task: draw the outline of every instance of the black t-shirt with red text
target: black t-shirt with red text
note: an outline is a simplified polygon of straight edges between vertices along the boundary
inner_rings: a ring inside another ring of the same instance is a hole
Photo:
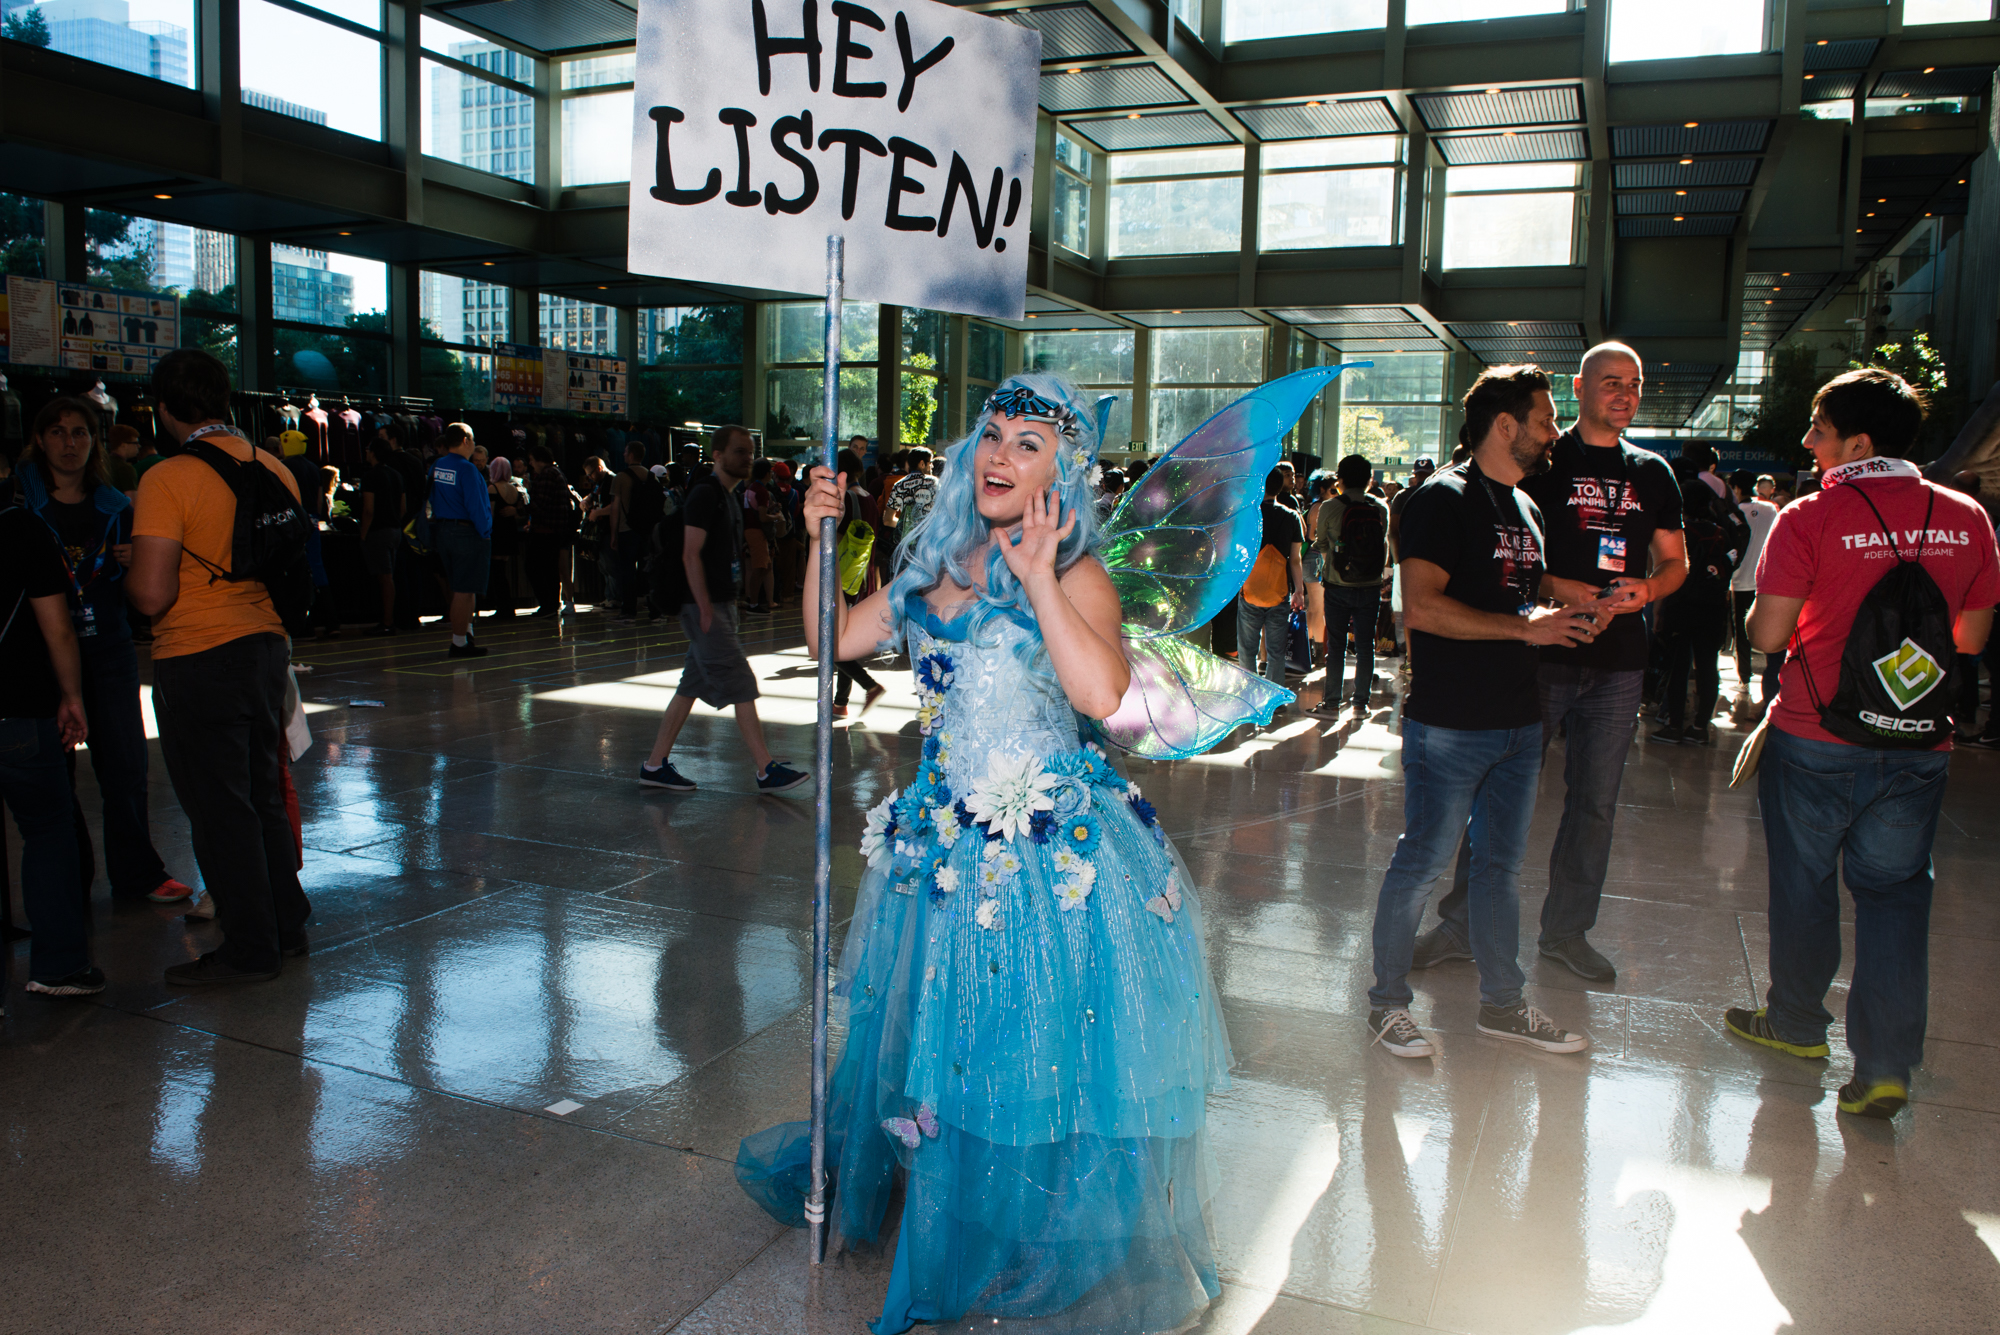
[[[1412,495],[1402,515],[1400,549],[1403,559],[1430,562],[1449,573],[1444,595],[1477,611],[1522,614],[1535,604],[1544,567],[1543,517],[1524,490],[1494,482],[1470,460],[1441,470]],[[1410,631],[1412,684],[1404,715],[1428,726],[1466,730],[1512,729],[1532,725],[1540,720],[1536,649],[1522,641],[1453,639],[1414,629]]]
[[[1552,451],[1550,469],[1520,484],[1547,519],[1547,568],[1552,575],[1602,588],[1621,577],[1644,578],[1650,573],[1653,533],[1682,529],[1682,493],[1670,467],[1661,456],[1623,442],[1614,447],[1589,446],[1573,428],[1559,437]],[[1647,654],[1646,628],[1637,612],[1618,616],[1588,645],[1542,648],[1542,662],[1620,671],[1645,669]]]

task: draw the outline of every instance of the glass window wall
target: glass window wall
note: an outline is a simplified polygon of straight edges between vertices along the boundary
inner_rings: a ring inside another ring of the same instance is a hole
[[[641,309],[637,315],[639,372],[634,377],[634,414],[668,422],[713,426],[734,423],[742,417],[743,393],[741,358],[746,307],[733,304],[706,306]]]
[[[1086,401],[1101,393],[1118,394],[1102,448],[1116,450],[1125,448],[1132,438],[1132,393],[1136,342],[1133,330],[1055,331],[1023,335],[1023,362],[1025,369],[1052,371],[1068,377],[1085,392]]]
[[[1559,163],[1448,168],[1443,263],[1445,268],[1560,266],[1574,263],[1579,170],[1575,164]]]
[[[244,104],[372,139],[381,138],[383,106],[383,49],[380,40],[257,0],[241,0],[240,77]]]
[[[1262,177],[1259,199],[1259,247],[1266,251],[1396,244],[1399,238],[1398,211],[1402,140],[1395,136],[1370,136],[1267,145],[1261,153]]]
[[[1683,0],[1674,4],[1663,4],[1656,0],[1612,0],[1608,56],[1613,63],[1758,52],[1765,49],[1768,24],[1765,0]]]
[[[540,346],[614,356],[620,355],[616,337],[616,321],[612,307],[544,294],[540,298]]]
[[[821,439],[824,424],[823,307],[820,303],[776,303],[768,309],[766,436],[771,439],[798,438]],[[877,304],[850,302],[842,310],[839,431],[843,439],[856,435],[877,438],[877,392],[880,345],[880,312]]]
[[[1377,28],[1386,26],[1387,0],[1223,0],[1223,40],[1227,43],[1337,31]]]
[[[1112,258],[1235,251],[1241,243],[1243,149],[1232,147],[1112,155],[1109,207],[1110,254]]]
[[[1407,22],[1411,26],[1439,23],[1481,20],[1527,15],[1568,12],[1572,8],[1571,0],[1407,0]]]
[[[562,102],[562,174],[564,186],[625,182],[630,176],[634,92],[628,89],[566,98]]]
[[[1089,253],[1089,223],[1091,188],[1091,152],[1075,139],[1059,131],[1055,135],[1055,162],[1052,177],[1052,232],[1057,243],[1070,251],[1087,257]]]
[[[421,63],[423,117],[421,150],[428,155],[531,184],[535,181],[534,125],[535,111],[533,95],[426,58]],[[513,52],[485,44],[483,50],[467,51],[460,59],[480,56],[493,59],[495,64],[533,64]]]
[[[1933,24],[1984,21],[1993,17],[1993,0],[1904,0],[1903,22],[1906,27]]]
[[[1160,329],[1152,334],[1152,374],[1150,440],[1155,451],[1162,452],[1174,446],[1215,413],[1263,381],[1266,330],[1262,325],[1211,329]]]
[[[576,90],[630,84],[636,79],[636,52],[625,52],[611,55],[590,57],[566,61],[562,66],[562,85],[565,90]]]
[[[1337,456],[1359,453],[1392,475],[1403,475],[1419,456],[1438,462],[1450,452],[1441,440],[1446,360],[1444,353],[1371,353],[1363,356],[1374,363],[1373,367],[1342,373],[1337,444]]]
[[[183,87],[196,87],[194,52],[195,7],[192,0],[45,0],[38,4],[8,4],[1,31],[7,39],[118,68]]]
[[[511,340],[512,291],[508,288],[440,273],[422,272],[419,279],[421,336],[459,346],[486,347]]]

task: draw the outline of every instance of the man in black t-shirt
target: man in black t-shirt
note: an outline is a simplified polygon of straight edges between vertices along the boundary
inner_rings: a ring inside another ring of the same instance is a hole
[[[1402,524],[1404,594],[1413,676],[1404,711],[1403,751],[1406,824],[1378,896],[1373,932],[1375,985],[1369,993],[1373,1040],[1400,1057],[1428,1057],[1436,1050],[1410,1018],[1412,951],[1431,885],[1447,869],[1462,835],[1475,846],[1471,943],[1480,974],[1479,1032],[1553,1052],[1580,1052],[1589,1038],[1565,1032],[1523,1000],[1518,951],[1518,874],[1534,804],[1543,737],[1536,676],[1535,646],[1589,644],[1598,629],[1592,606],[1537,607],[1546,594],[1543,515],[1515,484],[1544,468],[1556,433],[1548,377],[1534,367],[1494,367],[1484,372],[1465,397],[1466,420],[1477,446],[1468,460],[1437,473],[1406,505]]]
[[[1549,890],[1541,913],[1540,952],[1593,982],[1615,979],[1615,968],[1584,936],[1594,926],[1609,861],[1612,830],[1624,761],[1636,727],[1648,650],[1647,629],[1637,612],[1677,590],[1686,575],[1680,490],[1666,461],[1621,439],[1639,404],[1644,381],[1638,355],[1623,344],[1606,343],[1586,353],[1574,382],[1579,419],[1555,444],[1549,471],[1522,484],[1547,517],[1550,593],[1566,603],[1591,597],[1610,619],[1594,643],[1544,649],[1539,656],[1540,712],[1546,742],[1567,727],[1564,812],[1550,855]],[[1465,893],[1472,854],[1461,852],[1452,890],[1438,905],[1440,923],[1418,943],[1416,968],[1470,955]]]
[[[22,837],[22,898],[32,932],[29,991],[61,996],[103,992],[105,977],[89,960],[87,900],[78,894],[80,866],[66,753],[85,740],[88,732],[79,649],[69,605],[71,582],[53,534],[27,509],[10,505],[0,511],[0,683],[0,793]],[[14,950],[0,951],[0,998],[5,996],[7,966]]]
[[[713,437],[714,469],[691,487],[685,500],[682,555],[690,601],[681,606],[678,617],[689,642],[680,683],[663,716],[652,752],[640,769],[641,785],[685,793],[697,787],[670,764],[670,752],[697,699],[715,708],[733,707],[738,728],[755,764],[759,792],[780,793],[810,781],[810,775],[771,759],[757,711],[758,683],[738,639],[737,595],[741,587],[745,543],[742,506],[734,490],[751,475],[755,440],[743,426],[720,427]]]

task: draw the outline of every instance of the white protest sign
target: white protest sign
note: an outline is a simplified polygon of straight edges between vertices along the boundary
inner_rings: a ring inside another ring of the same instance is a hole
[[[824,290],[827,236],[844,236],[847,297],[961,313],[1019,319],[1024,306],[1041,34],[928,0],[639,0],[628,268],[639,273],[806,293]]]

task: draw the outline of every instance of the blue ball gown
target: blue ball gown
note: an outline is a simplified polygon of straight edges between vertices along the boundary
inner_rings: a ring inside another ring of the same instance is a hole
[[[925,739],[916,777],[870,813],[862,850],[869,855],[834,989],[846,1006],[846,1045],[830,1083],[828,1145],[834,1239],[848,1246],[880,1238],[899,1169],[906,1188],[892,1271],[876,1335],[970,1315],[1044,1319],[1037,1329],[1136,1333],[1168,1330],[1186,1322],[1220,1292],[1207,1218],[1214,1174],[1204,1135],[1206,1095],[1228,1086],[1229,1046],[1203,949],[1197,893],[1148,802],[1081,733],[1030,617],[1004,610],[978,619],[967,602],[950,621],[913,596],[906,623]],[[802,1227],[809,1174],[808,1124],[790,1122],[745,1138],[736,1159],[739,1183],[777,1220]]]

